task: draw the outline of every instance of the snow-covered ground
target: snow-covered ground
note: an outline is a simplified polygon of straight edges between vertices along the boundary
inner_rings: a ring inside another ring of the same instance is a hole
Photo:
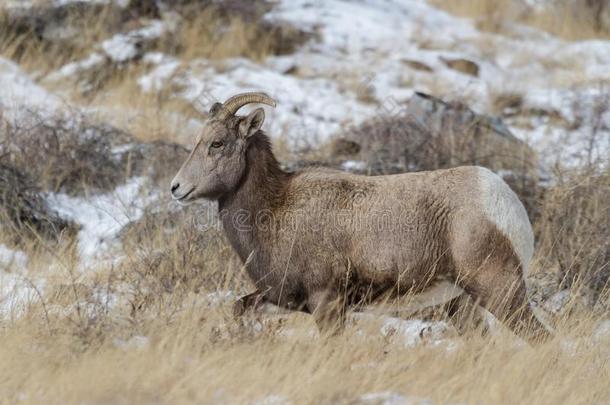
[[[157,61],[157,65],[138,80],[142,91],[155,91],[171,83],[183,89],[176,94],[200,108],[208,108],[214,100],[223,100],[239,91],[264,90],[278,100],[278,107],[270,113],[266,125],[272,135],[286,135],[298,144],[299,140],[309,143],[327,139],[341,129],[381,113],[392,113],[396,105],[406,100],[417,90],[452,99],[464,100],[481,113],[492,111],[495,98],[503,94],[520,95],[523,100],[522,108],[556,112],[568,122],[576,122],[575,113],[582,113],[585,124],[569,131],[545,120],[527,126],[514,128],[514,132],[533,146],[544,156],[551,156],[564,163],[585,146],[592,125],[588,124],[594,101],[602,101],[609,91],[610,73],[610,42],[598,40],[567,42],[531,28],[514,25],[510,34],[503,35],[479,31],[472,20],[454,17],[418,0],[315,1],[295,0],[281,2],[265,17],[271,21],[284,21],[319,34],[319,39],[313,39],[293,55],[271,56],[261,63],[239,58],[224,60],[221,68],[211,61],[199,59],[185,64],[166,56],[149,54],[148,61]],[[453,69],[447,61],[462,59],[477,64],[478,72],[475,76]],[[610,147],[610,134],[606,134],[595,155],[603,155]],[[600,118],[610,127],[610,112]]]
[[[584,120],[582,126],[559,126],[543,117],[512,128],[519,137],[527,141],[545,157],[551,156],[564,164],[571,158],[580,158],[579,153],[587,145],[593,106],[609,94],[610,72],[610,41],[594,40],[569,42],[529,27],[510,25],[503,34],[480,31],[472,20],[453,16],[420,0],[365,0],[356,2],[336,0],[285,0],[278,2],[264,18],[272,22],[285,22],[318,34],[293,54],[269,57],[259,63],[243,58],[224,59],[221,64],[205,59],[184,61],[156,52],[145,54],[142,59],[151,68],[136,80],[142,92],[156,92],[165,88],[175,88],[173,96],[184,99],[200,110],[208,109],[214,101],[223,100],[240,91],[263,90],[278,100],[278,107],[269,113],[265,125],[271,135],[288,137],[296,146],[324,141],[337,132],[381,113],[393,113],[417,90],[446,98],[465,101],[477,112],[494,112],[494,101],[505,93],[522,97],[522,109],[556,113],[568,123]],[[173,32],[176,22],[174,17],[149,22],[144,27],[109,38],[83,60],[69,63],[45,79],[54,82],[100,65],[108,58],[117,63],[124,63],[136,57],[138,42],[159,37],[165,32]],[[451,61],[474,62],[477,72],[473,74],[454,69]],[[610,146],[610,134],[605,135],[593,155],[603,155]],[[610,112],[600,118],[610,127]]]
[[[0,87],[2,90],[0,93],[0,108],[2,112],[2,118],[11,122],[17,122],[27,118],[31,112],[36,112],[43,115],[54,114],[61,108],[63,103],[59,97],[47,91],[36,83],[15,63],[4,58],[0,57]]]
[[[29,303],[38,298],[39,292],[43,291],[44,285],[44,279],[28,277],[26,269],[28,261],[27,255],[23,251],[11,249],[4,245],[0,244],[0,320],[20,316],[27,307]]]
[[[60,6],[67,5],[73,3],[81,3],[104,4],[108,4],[112,2],[122,7],[126,7],[129,0],[51,0],[51,3],[55,6]],[[40,4],[40,0],[5,0],[3,7],[7,8],[20,9],[28,9],[38,4]]]
[[[118,187],[111,193],[96,195],[89,198],[79,197],[73,197],[63,194],[50,194],[47,199],[50,207],[64,218],[69,219],[80,225],[81,229],[79,233],[79,253],[84,266],[90,267],[92,263],[104,257],[104,255],[116,236],[125,225],[140,218],[146,205],[155,199],[156,193],[147,193],[143,191],[144,178],[133,178],[126,184]]]

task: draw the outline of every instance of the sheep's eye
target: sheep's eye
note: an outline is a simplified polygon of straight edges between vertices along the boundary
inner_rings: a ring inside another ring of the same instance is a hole
[[[210,147],[213,148],[219,148],[223,146],[223,143],[220,141],[215,141],[211,143]]]

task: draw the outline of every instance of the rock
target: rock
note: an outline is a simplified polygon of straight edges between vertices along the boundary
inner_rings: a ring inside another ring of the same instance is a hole
[[[519,94],[515,93],[502,93],[493,98],[493,106],[495,111],[505,116],[510,116],[518,113],[521,109],[523,105],[523,96]]]
[[[479,66],[475,62],[465,59],[457,58],[459,59],[452,59],[440,57],[441,61],[447,66],[452,69],[471,76],[475,77],[479,77]]]
[[[413,69],[428,72],[432,72],[433,70],[431,67],[421,62],[413,60],[404,59],[400,61],[405,65]]]

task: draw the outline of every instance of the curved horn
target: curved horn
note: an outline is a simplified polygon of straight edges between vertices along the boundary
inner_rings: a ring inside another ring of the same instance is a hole
[[[218,118],[224,119],[231,115],[234,115],[239,109],[247,104],[254,103],[259,103],[268,105],[276,108],[276,103],[271,97],[264,93],[260,92],[251,92],[249,93],[243,93],[233,96],[226,100],[223,104],[223,108],[219,111]]]

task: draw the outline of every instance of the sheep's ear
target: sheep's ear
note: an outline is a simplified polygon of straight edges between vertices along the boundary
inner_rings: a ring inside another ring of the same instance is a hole
[[[210,117],[214,117],[222,108],[222,103],[218,102],[217,102],[213,104],[209,111],[209,115]]]
[[[251,136],[259,130],[264,122],[265,116],[264,110],[262,108],[258,108],[253,111],[247,116],[242,119],[239,124],[239,135],[244,138],[247,138]]]

